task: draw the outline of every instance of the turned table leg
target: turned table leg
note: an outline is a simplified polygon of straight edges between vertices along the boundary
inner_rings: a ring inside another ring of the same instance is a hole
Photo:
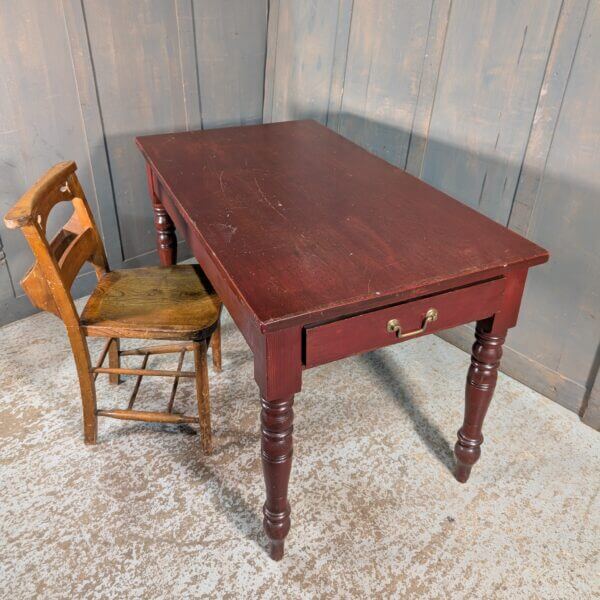
[[[177,241],[174,224],[159,199],[154,194],[153,199],[154,223],[157,236],[157,247],[160,263],[163,266],[175,265],[177,261]]]
[[[148,187],[152,202],[154,219],[154,224],[156,232],[157,249],[161,266],[175,265],[177,261],[177,240],[174,223],[164,207],[154,188],[154,181],[151,168],[148,165],[147,170]]]
[[[482,321],[477,324],[475,336],[476,340],[472,349],[471,364],[468,372],[465,393],[465,405],[464,422],[458,433],[458,438],[454,450],[456,461],[455,477],[460,482],[464,483],[468,480],[472,467],[480,457],[483,440],[482,429],[484,419],[495,389],[498,369],[502,354],[502,348],[506,335],[506,330],[495,332],[491,329],[486,329],[489,321]]]
[[[290,528],[290,506],[288,500],[288,484],[292,465],[293,395],[279,400],[269,401],[262,399],[261,424],[262,441],[261,446],[262,463],[266,489],[266,501],[263,508],[264,520],[264,529],[269,540],[269,554],[273,560],[282,560],[284,552],[284,542]]]

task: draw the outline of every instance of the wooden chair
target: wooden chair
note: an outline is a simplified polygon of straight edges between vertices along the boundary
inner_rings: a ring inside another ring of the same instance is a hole
[[[20,283],[36,308],[54,313],[64,322],[73,352],[82,396],[85,444],[95,444],[97,437],[97,416],[103,416],[129,420],[169,423],[199,423],[202,447],[206,454],[212,451],[207,364],[207,345],[212,339],[213,361],[219,371],[221,365],[219,320],[221,304],[197,265],[140,268],[110,271],[103,244],[76,173],[76,163],[72,161],[56,164],[13,206],[5,217],[7,227],[21,229],[34,254],[35,262]],[[118,384],[122,375],[133,375],[137,378],[126,409],[97,410],[95,380],[98,374],[108,374],[111,383]],[[152,412],[133,409],[142,376],[174,377],[166,412]],[[70,292],[72,283],[85,262],[91,262],[99,282],[79,317]],[[189,416],[174,412],[173,405],[180,377],[195,378],[199,417]],[[72,202],[73,214],[66,224],[49,243],[46,236],[46,225],[50,211],[58,202]],[[147,369],[149,356],[164,353],[179,353],[178,366],[176,371]],[[119,338],[176,340],[180,342],[132,350],[120,351]],[[108,338],[97,364],[92,366],[85,336],[96,336]],[[140,369],[120,368],[120,356],[139,355],[143,357]],[[183,371],[182,367],[186,351],[193,351],[195,371]],[[109,367],[102,367],[107,355]]]

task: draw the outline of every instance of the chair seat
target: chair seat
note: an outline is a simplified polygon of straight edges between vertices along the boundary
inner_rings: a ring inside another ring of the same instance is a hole
[[[221,304],[220,300],[197,265],[179,265],[166,267],[151,267],[111,271],[103,276],[88,301],[81,315],[80,321],[87,334],[93,336],[181,340],[205,338],[216,326],[219,317]]]

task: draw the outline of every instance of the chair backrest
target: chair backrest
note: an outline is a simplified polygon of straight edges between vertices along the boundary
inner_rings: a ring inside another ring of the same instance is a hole
[[[21,285],[32,303],[38,308],[54,313],[70,327],[79,326],[79,318],[70,291],[73,281],[86,262],[92,262],[99,280],[109,270],[104,247],[80,183],[75,173],[77,167],[74,160],[57,164],[46,172],[18,201],[4,217],[7,228],[20,228],[30,246],[36,261],[21,281]],[[46,236],[46,229],[49,213],[60,202],[70,202],[73,207],[73,213],[67,222],[49,242]]]

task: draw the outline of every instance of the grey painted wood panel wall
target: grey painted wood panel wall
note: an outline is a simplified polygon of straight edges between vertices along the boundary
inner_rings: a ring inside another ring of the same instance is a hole
[[[312,0],[300,2],[272,0],[270,4],[265,89],[264,121],[312,117],[388,160],[548,248],[553,256],[549,264],[531,271],[519,325],[508,337],[503,366],[504,370],[574,411],[600,414],[595,381],[600,361],[600,225],[600,72],[594,63],[600,55],[600,0]],[[472,327],[466,326],[447,332],[445,337],[467,350],[473,342]]]
[[[155,262],[154,236],[141,159],[133,144],[135,134],[313,117],[386,159],[550,249],[552,262],[531,272],[519,326],[508,336],[503,369],[574,411],[586,412],[588,422],[600,427],[600,399],[597,374],[600,363],[600,169],[600,75],[595,63],[600,55],[600,0],[8,0],[0,5],[0,163],[0,209],[2,213],[52,163],[74,157],[106,243],[109,259],[114,268]],[[0,230],[0,324],[33,312],[18,283],[32,259],[20,233]],[[445,337],[467,350],[472,342],[472,326],[446,332]],[[94,281],[89,271],[76,279],[74,294],[87,293]],[[64,217],[58,210],[54,224]]]
[[[0,3],[0,210],[0,215],[51,165],[64,159],[76,159],[79,173],[103,235],[111,265],[115,268],[156,262],[154,232],[147,194],[144,165],[132,139],[139,134],[262,122],[268,3],[264,0],[5,0]],[[33,312],[18,283],[33,259],[20,232],[0,229],[0,324]],[[73,287],[76,296],[89,290],[94,278],[84,272]],[[53,214],[55,225],[65,216],[59,210]]]

